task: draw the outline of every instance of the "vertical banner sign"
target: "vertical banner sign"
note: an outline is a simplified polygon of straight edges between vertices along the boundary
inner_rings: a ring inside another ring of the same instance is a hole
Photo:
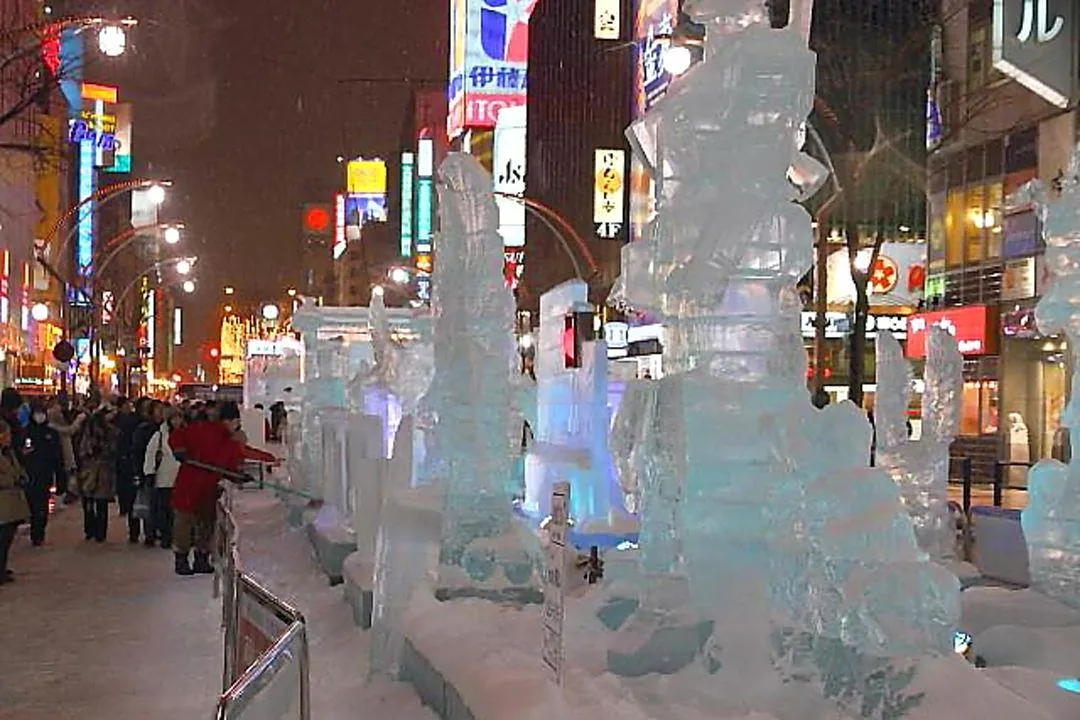
[[[178,346],[182,344],[182,340],[183,312],[181,307],[174,307],[173,330],[173,345]]]
[[[594,38],[601,40],[620,40],[621,14],[621,0],[594,0],[595,4],[594,25]]]
[[[621,235],[625,219],[626,157],[625,151],[617,149],[597,149],[595,153],[594,168],[594,223],[597,237],[604,239],[617,239]]]
[[[346,198],[345,194],[340,193],[335,195],[334,210],[334,236],[332,247],[332,256],[334,260],[340,259],[347,249],[347,240],[345,224],[346,222]]]
[[[1052,104],[1064,109],[1077,97],[1078,63],[1077,43],[1080,39],[1077,4],[1068,0],[994,0],[992,49],[994,67]]]
[[[503,239],[505,256],[504,277],[509,288],[517,289],[524,270],[524,247],[526,243],[526,209],[523,201],[526,190],[527,111],[524,105],[500,111],[494,134],[493,147],[494,189],[498,194],[495,199],[499,218],[498,230]]]
[[[634,102],[635,118],[639,118],[661,98],[671,81],[671,75],[664,69],[663,54],[670,42],[670,37],[675,27],[679,4],[678,0],[639,0],[635,22],[635,30],[637,61],[635,65],[634,92]]]
[[[350,221],[350,225],[358,227],[364,222],[387,222],[387,179],[388,173],[386,163],[381,160],[365,160],[361,158],[347,163],[347,189],[350,214],[358,216],[359,222]]]
[[[116,123],[113,163],[104,169],[110,173],[130,173],[132,166],[132,105],[128,103],[116,105],[115,111]]]
[[[94,144],[88,140],[84,140],[79,143],[77,198],[80,205],[78,212],[75,253],[77,274],[84,282],[88,280],[93,270],[93,257],[94,203],[88,201],[94,190]],[[79,304],[85,304],[87,299],[78,293],[73,293],[73,299]]]
[[[563,680],[564,649],[563,636],[565,588],[565,573],[567,566],[566,535],[570,502],[570,485],[566,482],[559,482],[554,485],[552,497],[550,521],[548,525],[549,539],[543,589],[544,601],[542,616],[542,660],[551,671],[556,684],[561,685]]]
[[[448,134],[450,138],[455,138],[468,128],[494,128],[500,110],[525,104],[528,51],[528,22],[538,0],[450,0],[450,60]]]
[[[156,290],[150,287],[147,281],[144,280],[145,302],[145,317],[146,329],[145,334],[147,346],[146,357],[151,358],[155,357],[156,334],[157,305],[156,298]]]
[[[415,184],[414,180],[415,164],[415,155],[411,152],[404,152],[401,156],[401,207],[400,234],[400,253],[402,257],[411,257],[412,253],[414,237],[414,202]]]
[[[10,322],[10,298],[11,297],[10,286],[11,254],[9,250],[4,249],[0,261],[0,324],[6,324]]]
[[[31,271],[29,263],[23,263],[23,278],[20,307],[20,329],[25,332],[30,330],[30,299],[31,277]]]

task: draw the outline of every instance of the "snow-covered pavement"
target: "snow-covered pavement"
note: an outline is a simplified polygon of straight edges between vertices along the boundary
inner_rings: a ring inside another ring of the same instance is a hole
[[[69,506],[52,517],[46,546],[33,549],[22,532],[9,562],[16,573],[16,582],[0,587],[0,720],[52,720],[69,717],[90,720],[184,720],[213,717],[221,681],[222,649],[220,602],[211,598],[211,577],[180,578],[173,574],[171,552],[128,544],[114,507],[107,544],[84,542],[78,506]],[[241,535],[241,554],[250,572],[305,612],[311,637],[312,683],[312,717],[318,720],[429,720],[434,716],[420,704],[410,687],[381,682],[367,683],[367,637],[354,627],[340,588],[331,588],[316,568],[308,542],[300,530],[286,529],[283,509],[269,494],[254,490],[239,494],[235,507]]]

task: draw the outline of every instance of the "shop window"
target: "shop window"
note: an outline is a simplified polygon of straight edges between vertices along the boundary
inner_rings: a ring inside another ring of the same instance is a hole
[[[971,265],[981,263],[984,257],[985,239],[989,227],[993,225],[993,213],[987,209],[985,188],[980,185],[968,188],[965,197],[964,228],[964,260]]]
[[[965,219],[965,198],[962,190],[953,190],[946,195],[946,203],[944,224],[945,242],[945,255],[946,265],[950,267],[960,266],[963,262],[963,254]]]
[[[961,397],[960,436],[972,436],[996,434],[999,426],[999,405],[998,384],[997,380],[972,380],[964,382]]]

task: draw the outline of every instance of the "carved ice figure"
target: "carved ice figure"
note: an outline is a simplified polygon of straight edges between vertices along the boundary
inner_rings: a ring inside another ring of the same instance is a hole
[[[566,317],[570,314],[581,313],[591,324],[592,306],[587,303],[588,286],[580,280],[570,280],[541,295],[539,338],[536,351],[537,413],[534,442],[526,459],[526,492],[524,508],[531,515],[542,518],[549,516],[552,490],[555,482],[566,481],[571,484],[571,517],[580,531],[593,532],[625,515],[607,443],[609,416],[607,405],[607,348],[603,339],[581,343],[578,367],[566,367],[565,354],[567,338]]]
[[[1041,460],[1030,472],[1028,505],[1022,513],[1022,525],[1028,548],[1030,569],[1033,585],[1047,594],[1074,607],[1080,607],[1080,461],[1075,454],[1068,466],[1056,460]],[[1072,448],[1080,448],[1080,291],[1080,146],[1078,146],[1066,172],[1060,199],[1049,205],[1042,205],[1046,242],[1046,262],[1053,276],[1053,283],[1036,307],[1036,320],[1040,331],[1045,334],[1064,331],[1073,357],[1073,375],[1070,397],[1061,419],[1062,426],[1068,427]]]
[[[865,670],[852,694],[864,698],[873,681],[863,659],[951,652],[951,638],[959,617],[959,583],[920,550],[898,489],[885,472],[866,467],[871,431],[865,416],[849,402],[815,412],[805,386],[806,358],[800,334],[800,304],[793,286],[811,264],[812,234],[809,214],[795,202],[805,187],[792,181],[791,169],[803,159],[796,140],[813,100],[815,56],[807,47],[812,0],[793,0],[789,27],[770,29],[764,1],[700,0],[685,5],[690,17],[706,26],[706,61],[680,78],[647,116],[627,132],[658,184],[658,212],[641,247],[624,253],[629,276],[643,285],[623,284],[625,299],[637,309],[657,313],[665,327],[664,366],[672,373],[656,383],[656,418],[642,477],[641,558],[646,583],[639,607],[617,634],[609,651],[609,668],[624,675],[677,671],[697,656],[712,675],[731,701],[751,703],[779,692],[786,667],[790,678],[816,673],[827,687],[855,665]]]
[[[435,372],[421,410],[429,426],[426,471],[429,480],[442,486],[445,493],[439,588],[441,597],[474,595],[497,598],[535,596],[533,566],[522,545],[512,518],[513,456],[520,444],[520,425],[512,420],[513,397],[511,376],[517,366],[513,326],[515,303],[502,278],[503,248],[497,229],[497,213],[491,190],[491,179],[474,157],[452,152],[439,168],[440,232],[435,245],[437,254],[433,282]]]
[[[906,416],[911,389],[911,372],[898,341],[888,332],[879,332],[876,341],[877,390],[875,400],[878,465],[886,470],[901,489],[905,505],[913,521],[918,544],[936,561],[950,561],[956,558],[956,534],[948,511],[948,490],[949,448],[959,429],[963,361],[955,339],[941,327],[932,327],[929,332],[925,370],[925,388],[922,401],[922,438],[914,443],[908,439]]]

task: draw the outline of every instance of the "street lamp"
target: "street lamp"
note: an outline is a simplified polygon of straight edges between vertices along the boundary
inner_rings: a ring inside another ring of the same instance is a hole
[[[663,54],[663,61],[664,69],[673,76],[678,76],[683,74],[688,71],[693,63],[693,55],[689,47],[682,45],[669,45],[665,50]]]
[[[289,288],[287,291],[288,296],[291,297],[295,297],[297,294],[297,290],[294,288]]]
[[[182,284],[182,288],[185,293],[190,294],[194,292],[196,288],[196,283],[192,280],[187,280]]]
[[[125,29],[119,25],[105,25],[98,31],[98,46],[103,55],[110,57],[118,57],[124,54],[127,46],[127,39]]]
[[[174,245],[180,241],[181,237],[180,228],[176,226],[167,226],[164,231],[164,239],[167,244]]]
[[[408,270],[402,267],[394,267],[388,272],[389,279],[396,284],[403,285],[407,283],[410,278],[410,274]]]
[[[280,309],[274,303],[267,303],[262,307],[261,312],[263,318],[270,322],[276,321],[280,315]]]
[[[234,295],[235,291],[235,288],[231,286],[225,286],[224,290],[224,294],[228,296]]]
[[[187,259],[183,259],[178,261],[175,267],[177,273],[181,275],[188,275],[191,271],[193,266],[191,261]]]
[[[43,303],[35,303],[31,309],[31,317],[36,322],[43,322],[47,320],[49,316],[49,308],[47,304]]]
[[[373,296],[378,297],[383,297],[385,293],[385,288],[381,285],[374,285],[371,291]]]
[[[160,205],[164,203],[167,193],[164,185],[159,184],[153,184],[148,190],[148,198],[153,205]]]

